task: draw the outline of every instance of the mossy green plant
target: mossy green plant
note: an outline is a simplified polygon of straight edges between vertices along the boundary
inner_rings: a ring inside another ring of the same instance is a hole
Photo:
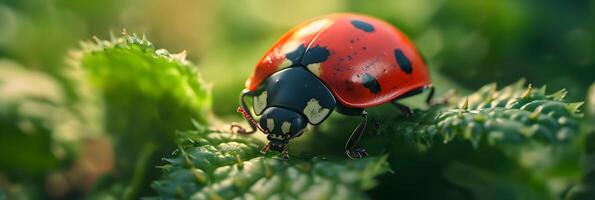
[[[332,154],[327,158],[324,152],[313,156],[291,155],[288,161],[271,154],[263,155],[258,152],[264,143],[255,137],[210,130],[208,122],[211,102],[208,87],[200,79],[194,65],[185,59],[185,53],[171,54],[167,50],[159,49],[143,37],[126,34],[121,37],[113,37],[109,41],[97,39],[82,43],[82,49],[73,52],[72,62],[82,88],[96,94],[99,100],[98,106],[103,108],[103,127],[115,144],[116,170],[100,179],[89,198],[94,199],[110,198],[129,199],[154,195],[148,189],[151,182],[158,199],[222,199],[245,198],[262,199],[288,197],[299,199],[338,198],[361,199],[374,198],[393,192],[403,195],[390,185],[417,183],[407,181],[418,179],[418,174],[433,173],[424,183],[447,190],[454,188],[479,198],[496,193],[501,197],[551,198],[555,196],[542,177],[532,172],[531,165],[525,165],[503,153],[535,144],[546,146],[562,146],[573,143],[579,135],[581,114],[579,110],[582,102],[571,103],[564,101],[565,89],[549,94],[545,87],[535,88],[522,81],[498,89],[495,84],[487,85],[467,96],[444,98],[447,103],[414,110],[414,117],[406,118],[400,115],[383,118],[381,127],[376,136],[385,142],[374,145],[386,150],[364,159],[352,160],[334,156],[342,152]],[[324,143],[334,146],[342,146],[342,141],[331,140]],[[488,180],[494,181],[493,185],[481,186]]]
[[[592,84],[587,95],[588,99],[587,116],[585,121],[583,129],[586,134],[583,150],[584,150],[583,159],[583,169],[582,176],[580,182],[572,187],[565,195],[565,199],[570,200],[580,200],[595,199],[595,84]]]
[[[554,199],[564,192],[563,188],[572,185],[579,174],[576,144],[580,138],[582,114],[579,109],[583,102],[571,103],[564,101],[565,89],[548,94],[545,87],[535,88],[521,80],[513,84],[499,88],[494,84],[489,84],[468,95],[443,97],[437,99],[448,103],[434,105],[422,110],[415,110],[413,117],[394,116],[384,119],[378,137],[382,139],[391,165],[397,173],[383,176],[380,186],[370,193],[375,197],[388,195],[424,199],[442,198],[447,199],[459,199],[463,196],[485,199],[508,199],[512,198],[527,199]],[[435,193],[423,193],[424,187],[438,188]],[[421,182],[419,177],[426,177]]]
[[[537,141],[553,144],[569,142],[576,138],[579,131],[579,121],[582,114],[578,111],[583,102],[569,103],[563,101],[567,92],[563,89],[551,94],[546,94],[546,86],[536,89],[529,85],[524,87],[525,81],[521,80],[515,83],[498,90],[495,83],[486,85],[475,92],[465,97],[450,97],[450,104],[435,105],[426,110],[419,110],[410,118],[404,118],[394,119],[385,124],[382,130],[391,134],[392,138],[423,144],[431,144],[437,138],[446,144],[456,138],[470,141],[476,148],[483,139],[493,145],[500,142],[505,143],[517,143]]]
[[[528,174],[514,178],[498,178],[499,184],[514,184],[514,187],[478,187],[476,183],[509,173],[527,173],[527,170],[492,147],[508,148],[507,144],[568,144],[578,136],[581,103],[567,103],[563,101],[565,93],[564,89],[548,95],[544,87],[537,89],[527,86],[521,81],[497,90],[494,84],[484,86],[476,92],[464,97],[450,97],[446,104],[433,105],[429,109],[416,110],[412,118],[395,117],[384,121],[380,131],[383,138],[388,137],[388,146],[395,151],[407,151],[405,147],[398,147],[393,144],[409,143],[426,146],[430,148],[438,142],[442,147],[438,148],[465,149],[460,143],[468,141],[475,149],[482,150],[464,157],[485,153],[494,154],[492,158],[501,160],[498,166],[508,169],[496,173],[466,161],[456,161],[456,155],[437,157],[443,164],[444,180],[460,187],[467,187],[476,195],[482,196],[494,192],[504,192],[501,195],[532,198],[551,198],[547,187],[532,175]],[[240,197],[262,199],[278,197],[301,197],[310,191],[304,190],[291,190],[300,178],[291,178],[292,174],[299,174],[309,180],[327,180],[338,187],[319,194],[330,195],[346,194],[354,198],[369,198],[364,191],[374,184],[362,184],[367,187],[354,187],[363,183],[372,181],[374,176],[386,172],[386,156],[372,157],[361,160],[317,160],[317,157],[293,158],[287,161],[260,155],[258,151],[263,143],[251,137],[221,132],[209,131],[202,128],[198,131],[183,132],[178,138],[182,141],[173,158],[166,159],[167,164],[163,166],[164,176],[153,184],[161,199],[184,199],[188,198],[201,199],[218,198],[227,199]],[[340,190],[338,185],[347,185],[348,192],[332,193]],[[400,163],[390,162],[398,168],[397,173],[404,173]],[[355,179],[344,179],[342,174],[354,174]],[[300,166],[305,166],[314,170],[300,172]],[[330,174],[326,173],[316,173],[317,170],[335,172]],[[467,172],[479,175],[469,177]],[[491,146],[482,147],[483,142]],[[370,169],[376,169],[369,172],[364,172]]]
[[[245,198],[263,199],[292,197],[298,199],[323,199],[327,198],[352,199],[367,199],[364,190],[372,188],[375,184],[374,177],[389,170],[385,155],[358,160],[327,160],[320,158],[311,158],[305,159],[295,158],[285,160],[275,157],[261,155],[259,151],[263,143],[251,137],[236,134],[212,131],[199,127],[199,129],[180,133],[180,146],[171,158],[166,159],[167,164],[161,167],[164,172],[163,177],[152,185],[159,194],[159,199],[222,199]]]
[[[0,148],[0,172],[22,174],[26,174],[29,178],[38,176],[48,172],[58,170],[72,161],[76,155],[77,143],[86,136],[96,135],[98,133],[86,121],[91,119],[76,106],[81,106],[80,102],[70,102],[65,96],[65,92],[58,82],[48,75],[37,71],[28,70],[20,64],[10,60],[0,59]]]
[[[135,199],[142,195],[143,188],[148,188],[150,181],[156,177],[158,171],[153,167],[164,156],[174,149],[175,131],[188,129],[192,127],[191,119],[201,124],[207,124],[211,102],[208,87],[200,78],[195,66],[186,59],[186,52],[173,54],[164,49],[157,48],[144,37],[140,37],[135,34],[129,34],[124,31],[122,37],[113,37],[109,40],[103,40],[95,38],[91,41],[81,42],[81,50],[71,52],[72,57],[71,62],[76,70],[80,70],[83,79],[89,86],[89,90],[94,91],[100,98],[105,111],[105,131],[110,135],[114,142],[116,157],[116,169],[112,175],[113,181],[123,187],[115,187],[112,191],[120,190],[119,198],[130,199]],[[104,184],[112,188],[113,184]]]

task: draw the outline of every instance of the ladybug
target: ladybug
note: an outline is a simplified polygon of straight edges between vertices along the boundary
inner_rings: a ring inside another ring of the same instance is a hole
[[[267,135],[268,142],[260,152],[265,153],[269,150],[280,151],[287,160],[287,142],[303,134],[307,124],[317,125],[323,122],[334,111],[346,115],[363,117],[363,119],[350,136],[345,146],[345,152],[349,158],[354,159],[368,156],[365,150],[356,148],[358,141],[366,131],[368,120],[367,108],[387,103],[391,103],[408,116],[412,114],[411,109],[394,101],[430,90],[426,103],[430,101],[434,92],[426,62],[406,35],[387,22],[372,17],[356,14],[341,13],[324,16],[307,21],[293,28],[282,36],[265,54],[257,64],[255,70],[245,83],[245,89],[241,92],[239,112],[243,113],[249,123],[251,130],[247,130],[237,125],[231,125],[239,133],[253,133],[258,129]],[[252,98],[253,112],[260,117],[259,121],[254,120],[246,102],[246,97]]]

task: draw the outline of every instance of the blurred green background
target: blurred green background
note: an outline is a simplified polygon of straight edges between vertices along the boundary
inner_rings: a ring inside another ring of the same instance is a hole
[[[56,169],[79,164],[70,154],[92,153],[110,144],[100,139],[85,140],[84,148],[68,145],[80,139],[124,130],[100,126],[104,119],[103,112],[93,105],[98,103],[97,97],[79,86],[81,75],[73,72],[69,63],[71,51],[79,48],[79,42],[93,37],[110,38],[110,32],[118,36],[124,27],[129,32],[145,34],[157,46],[176,53],[186,50],[188,59],[195,64],[203,79],[211,85],[213,114],[223,121],[240,120],[240,115],[236,114],[237,98],[246,78],[262,55],[285,31],[300,22],[313,17],[336,12],[356,12],[381,18],[395,25],[410,37],[429,61],[434,81],[440,92],[453,88],[463,91],[470,90],[495,81],[502,85],[509,84],[523,77],[535,85],[544,85],[555,89],[568,88],[570,101],[584,100],[589,87],[595,80],[595,0],[389,0],[376,1],[336,0],[321,1],[315,0],[288,1],[268,0],[114,0],[92,1],[70,0],[0,0],[0,95],[1,131],[5,133],[13,131],[35,132],[43,137],[24,140],[17,139],[0,141],[0,158],[9,157],[14,160],[0,160],[0,187],[9,185],[12,179],[33,174],[50,174],[25,180],[24,184],[47,183],[43,188],[67,183],[65,176]],[[99,172],[111,170],[111,152],[99,155],[102,165],[95,163],[91,173],[92,180],[79,182],[82,192],[90,191]],[[7,147],[29,146],[37,148],[15,156]],[[108,115],[116,116],[127,111],[115,106]],[[38,187],[11,187],[15,190],[43,190]],[[181,122],[172,126],[181,128],[191,126]],[[22,105],[20,110],[14,109],[16,104]],[[14,85],[2,85],[2,83],[18,83]],[[58,189],[56,196],[62,195]]]

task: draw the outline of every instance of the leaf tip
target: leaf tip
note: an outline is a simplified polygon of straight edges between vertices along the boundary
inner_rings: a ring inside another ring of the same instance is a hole
[[[574,113],[578,112],[578,109],[585,103],[581,101],[582,102],[569,103],[567,106],[570,111]]]
[[[242,170],[244,165],[243,162],[243,161],[240,156],[239,154],[235,154],[236,164],[237,162],[237,168],[240,170]]]
[[[536,109],[529,115],[529,119],[532,121],[536,121],[538,119],[540,112],[541,114],[541,109]]]
[[[529,83],[527,89],[522,96],[523,99],[526,99],[530,97],[532,92],[532,85],[533,84]]]
[[[191,171],[193,176],[194,176],[197,183],[203,185],[207,183],[207,177],[203,171],[199,169],[195,168],[192,168]]]
[[[469,99],[468,95],[465,99],[465,100],[461,108],[462,110],[467,111],[468,109],[469,104],[468,106],[469,103]]]

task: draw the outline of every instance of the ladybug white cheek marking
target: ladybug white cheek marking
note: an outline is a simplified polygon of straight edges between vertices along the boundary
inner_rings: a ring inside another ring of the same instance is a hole
[[[284,59],[284,61],[278,66],[278,70],[280,70],[288,67],[294,64],[293,63],[292,61],[288,59]]]
[[[310,71],[318,77],[320,77],[320,63],[312,63],[314,64],[309,64],[307,67],[309,71]]]
[[[283,135],[276,135],[272,134],[271,137],[272,138],[276,139],[281,140],[285,139]]]
[[[272,132],[274,128],[274,120],[272,119],[267,119],[267,127],[269,132]]]
[[[316,124],[320,123],[328,114],[331,111],[327,108],[324,108],[319,105],[319,101],[313,98],[308,101],[306,106],[303,111],[304,115],[309,119],[311,123]]]
[[[253,99],[255,112],[258,114],[262,113],[267,104],[267,98],[268,96],[267,91],[264,91],[261,95],[257,96],[256,95]]]
[[[289,133],[291,127],[291,123],[286,121],[284,121],[281,126],[282,133],[286,134]]]

